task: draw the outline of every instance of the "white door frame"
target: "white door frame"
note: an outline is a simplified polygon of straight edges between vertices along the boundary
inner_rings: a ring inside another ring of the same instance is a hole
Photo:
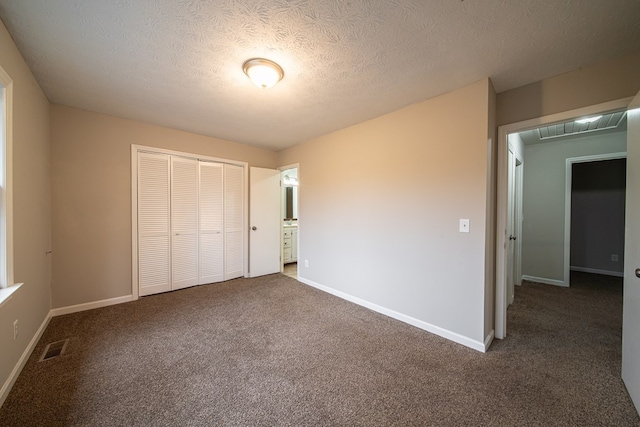
[[[507,262],[507,203],[507,168],[508,134],[515,133],[532,129],[541,126],[602,112],[618,110],[627,108],[632,97],[621,99],[576,109],[505,125],[498,127],[497,204],[496,245],[496,283],[495,326],[495,338],[502,339],[506,337],[507,327],[506,322],[507,300],[506,274]]]
[[[627,152],[620,152],[616,153],[612,153],[575,157],[566,159],[565,183],[565,210],[564,233],[564,270],[563,287],[570,287],[570,254],[571,240],[570,236],[571,226],[571,210],[572,188],[572,168],[573,164],[590,162],[607,160],[622,159],[627,157]]]
[[[506,282],[507,292],[507,306],[511,305],[513,301],[515,277],[513,277],[514,271],[513,265],[514,259],[515,242],[511,242],[511,236],[515,234],[514,225],[515,197],[515,167],[516,163],[515,152],[509,143],[507,155],[507,212],[506,216],[507,222],[506,227],[506,234],[509,235],[509,240],[506,241],[507,261]]]
[[[640,356],[640,341],[637,327],[640,313],[640,298],[638,274],[639,243],[637,239],[640,231],[637,222],[638,209],[640,205],[637,192],[638,176],[637,164],[640,159],[639,153],[640,135],[640,91],[633,99],[628,106],[627,149],[627,184],[625,208],[625,253],[623,291],[625,295],[623,303],[622,358],[621,376],[637,411],[640,411]]]
[[[237,165],[244,168],[244,206],[243,219],[244,230],[248,230],[248,163],[197,154],[164,149],[153,147],[134,144],[131,144],[131,227],[132,232],[131,236],[132,250],[132,296],[131,300],[137,300],[139,297],[139,279],[138,275],[139,271],[138,260],[138,211],[137,207],[138,187],[138,164],[137,157],[138,152],[145,152],[172,155],[194,159]],[[243,249],[244,260],[243,273],[245,277],[248,277],[248,250],[249,246],[248,242],[249,234],[245,232],[243,239],[244,248]]]

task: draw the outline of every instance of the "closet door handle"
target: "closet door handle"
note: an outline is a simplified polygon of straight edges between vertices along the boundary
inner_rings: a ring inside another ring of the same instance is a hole
[[[251,230],[256,231],[257,229],[257,227],[256,226],[252,226],[251,229]]]

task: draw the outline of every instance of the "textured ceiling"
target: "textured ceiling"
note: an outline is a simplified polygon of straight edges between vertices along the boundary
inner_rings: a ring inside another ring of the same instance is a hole
[[[498,92],[640,49],[640,0],[283,0],[0,0],[0,15],[51,102],[162,125],[272,149],[280,149],[380,115],[490,76]],[[281,64],[286,76],[276,87],[265,91],[254,87],[242,72],[242,62],[253,57],[265,57]]]

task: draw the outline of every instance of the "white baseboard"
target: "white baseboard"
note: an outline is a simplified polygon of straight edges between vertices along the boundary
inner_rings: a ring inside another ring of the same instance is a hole
[[[133,301],[136,299],[131,295],[107,299],[64,307],[52,309],[51,314],[53,317],[61,315],[69,314],[77,312],[119,304]]]
[[[552,285],[562,287],[568,287],[568,285],[562,280],[551,279],[532,276],[524,275],[523,274],[522,279],[525,280],[539,283]]]
[[[40,339],[44,331],[48,325],[51,318],[56,316],[78,312],[127,302],[135,300],[133,295],[126,296],[108,299],[65,307],[50,310],[36,333],[33,337],[12,371],[0,390],[0,406],[2,406],[12,387],[19,375],[36,345]]]
[[[488,336],[486,338],[484,342],[484,352],[486,352],[490,346],[495,337],[495,330],[492,329]]]
[[[298,281],[343,299],[403,322],[450,340],[465,346],[484,353],[488,348],[493,338],[493,330],[485,342],[480,342],[431,324],[395,311],[370,302],[351,295],[298,276]]]
[[[623,272],[612,271],[608,270],[595,269],[582,267],[570,266],[570,271],[575,271],[589,273],[604,275],[618,277],[624,277],[624,276]]]
[[[3,405],[10,391],[38,342],[49,323],[52,316],[51,311],[50,311],[45,318],[26,348],[7,379],[0,390],[0,407]]]

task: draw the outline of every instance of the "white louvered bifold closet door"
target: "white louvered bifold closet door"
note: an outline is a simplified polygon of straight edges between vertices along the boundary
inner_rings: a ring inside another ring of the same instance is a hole
[[[243,215],[244,211],[244,168],[239,166],[224,164],[224,188],[225,222],[224,226],[225,230],[225,270],[224,279],[227,280],[243,276],[244,264],[244,251],[243,247],[244,233]]]
[[[198,284],[198,160],[176,157],[172,157],[171,162],[172,169],[171,192],[172,246],[172,282],[171,289],[175,290]]]
[[[139,294],[142,296],[171,290],[171,280],[170,261],[171,257],[170,214],[170,157],[163,154],[138,153],[138,183],[138,242]]]
[[[224,216],[223,205],[223,164],[200,161],[199,166],[199,244],[199,265],[200,269],[199,284],[215,283],[224,280],[224,246],[223,233]]]

